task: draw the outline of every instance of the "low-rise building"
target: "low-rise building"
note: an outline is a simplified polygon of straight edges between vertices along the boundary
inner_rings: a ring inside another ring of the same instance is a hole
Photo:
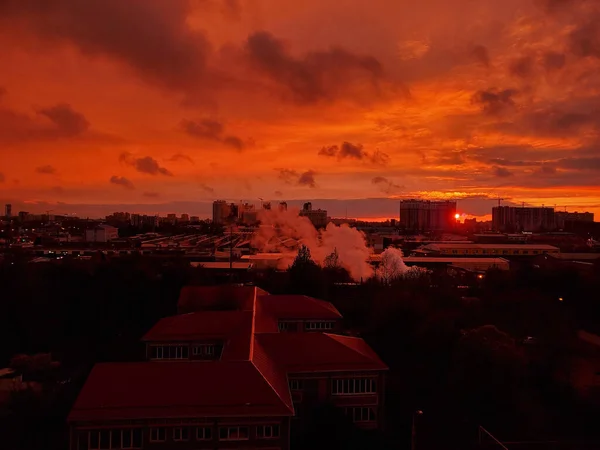
[[[99,364],[93,369],[68,418],[71,435],[70,450],[135,449],[210,449],[254,448],[267,449],[289,449],[292,418],[302,418],[314,404],[329,403],[341,408],[357,426],[370,429],[382,427],[384,376],[387,367],[361,338],[339,335],[341,315],[330,303],[304,296],[273,296],[256,287],[236,286],[186,287],[181,292],[177,315],[160,320],[143,338],[146,345],[146,362]]]
[[[541,254],[549,254],[560,253],[560,249],[551,245],[541,244],[474,244],[454,243],[440,244],[430,244],[422,246],[415,250],[413,254],[422,256],[431,255],[436,256],[440,255],[459,256],[533,256]]]
[[[108,242],[119,237],[117,228],[110,225],[101,224],[89,229],[87,229],[85,235],[86,242]]]

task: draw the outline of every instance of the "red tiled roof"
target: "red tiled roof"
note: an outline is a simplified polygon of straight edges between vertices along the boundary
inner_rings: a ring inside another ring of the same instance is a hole
[[[97,364],[91,372],[67,420],[74,421],[164,418],[244,416],[290,416],[294,414],[289,402],[281,397],[251,362],[229,362],[222,361],[210,363],[184,362],[155,363],[149,362]]]
[[[251,358],[252,362],[279,396],[284,403],[290,408],[293,409],[293,404],[287,380],[287,375],[284,369],[273,360],[261,344],[254,338]]]
[[[221,286],[185,286],[181,290],[178,302],[178,313],[185,313],[197,311],[214,309],[223,310],[223,309],[249,311],[253,309],[254,300],[257,295],[264,295],[266,292],[254,286],[219,285]]]
[[[341,319],[342,315],[339,312],[331,303],[306,296],[300,295],[261,295],[258,299],[257,303],[261,304],[265,310],[277,319],[321,319],[326,320]]]
[[[270,333],[256,335],[255,341],[261,345],[272,359],[280,364],[289,372],[295,373],[306,372],[349,371],[376,370],[387,370],[387,366],[382,362],[374,351],[360,338],[321,333]]]

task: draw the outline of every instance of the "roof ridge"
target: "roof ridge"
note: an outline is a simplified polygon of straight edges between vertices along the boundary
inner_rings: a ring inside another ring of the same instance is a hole
[[[345,347],[369,359],[369,360],[373,360],[372,355],[367,354],[363,351],[359,349],[349,346],[342,340],[347,339],[353,339],[359,341],[361,341],[366,344],[363,338],[351,336],[341,335],[329,333],[321,333],[334,340]],[[379,357],[376,358],[379,359]]]

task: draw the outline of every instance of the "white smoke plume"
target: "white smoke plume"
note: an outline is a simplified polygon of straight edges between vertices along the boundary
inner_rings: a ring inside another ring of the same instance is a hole
[[[371,251],[367,245],[364,233],[347,225],[336,226],[330,222],[325,230],[317,231],[308,218],[299,216],[298,209],[291,209],[286,211],[272,210],[261,210],[258,215],[261,225],[253,237],[252,245],[262,252],[275,252],[282,253],[282,258],[279,263],[279,268],[286,269],[293,261],[297,254],[298,249],[302,244],[309,248],[313,260],[318,264],[322,265],[326,257],[336,250],[339,256],[339,264],[346,269],[352,278],[357,281],[367,279],[373,275],[373,269],[368,262]]]
[[[403,255],[401,250],[389,246],[381,255],[380,263],[376,271],[375,275],[383,284],[388,284],[397,279],[414,276],[415,277],[427,272],[425,269],[414,266],[410,267],[406,265],[403,259]]]

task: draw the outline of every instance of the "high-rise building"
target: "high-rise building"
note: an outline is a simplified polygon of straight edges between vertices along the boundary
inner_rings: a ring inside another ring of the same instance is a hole
[[[12,217],[12,204],[6,204],[5,207],[5,216],[8,220],[9,219]]]
[[[189,214],[181,214],[181,221],[184,222],[189,222],[190,220]]]
[[[452,229],[456,223],[455,215],[456,213],[456,201],[435,201],[411,199],[409,200],[402,200],[400,203],[400,227],[407,230],[418,231],[432,231],[436,230],[440,231]]]
[[[555,215],[554,208],[548,207],[530,207],[498,206],[492,208],[492,226],[494,231],[505,232],[533,232],[551,230],[555,229]]]
[[[564,229],[566,222],[594,222],[594,213],[586,212],[563,212],[557,211],[554,213],[555,219],[556,228],[560,229]]]
[[[24,222],[28,219],[29,213],[29,212],[24,211],[20,211],[18,214],[19,220],[20,222]]]
[[[327,210],[319,209],[312,209],[312,202],[304,203],[302,210],[299,213],[300,216],[307,217],[317,229],[326,227],[329,220]]]
[[[217,200],[213,202],[213,213],[212,217],[213,223],[218,224],[223,224],[227,222],[231,216],[233,211],[230,204],[223,200]]]

